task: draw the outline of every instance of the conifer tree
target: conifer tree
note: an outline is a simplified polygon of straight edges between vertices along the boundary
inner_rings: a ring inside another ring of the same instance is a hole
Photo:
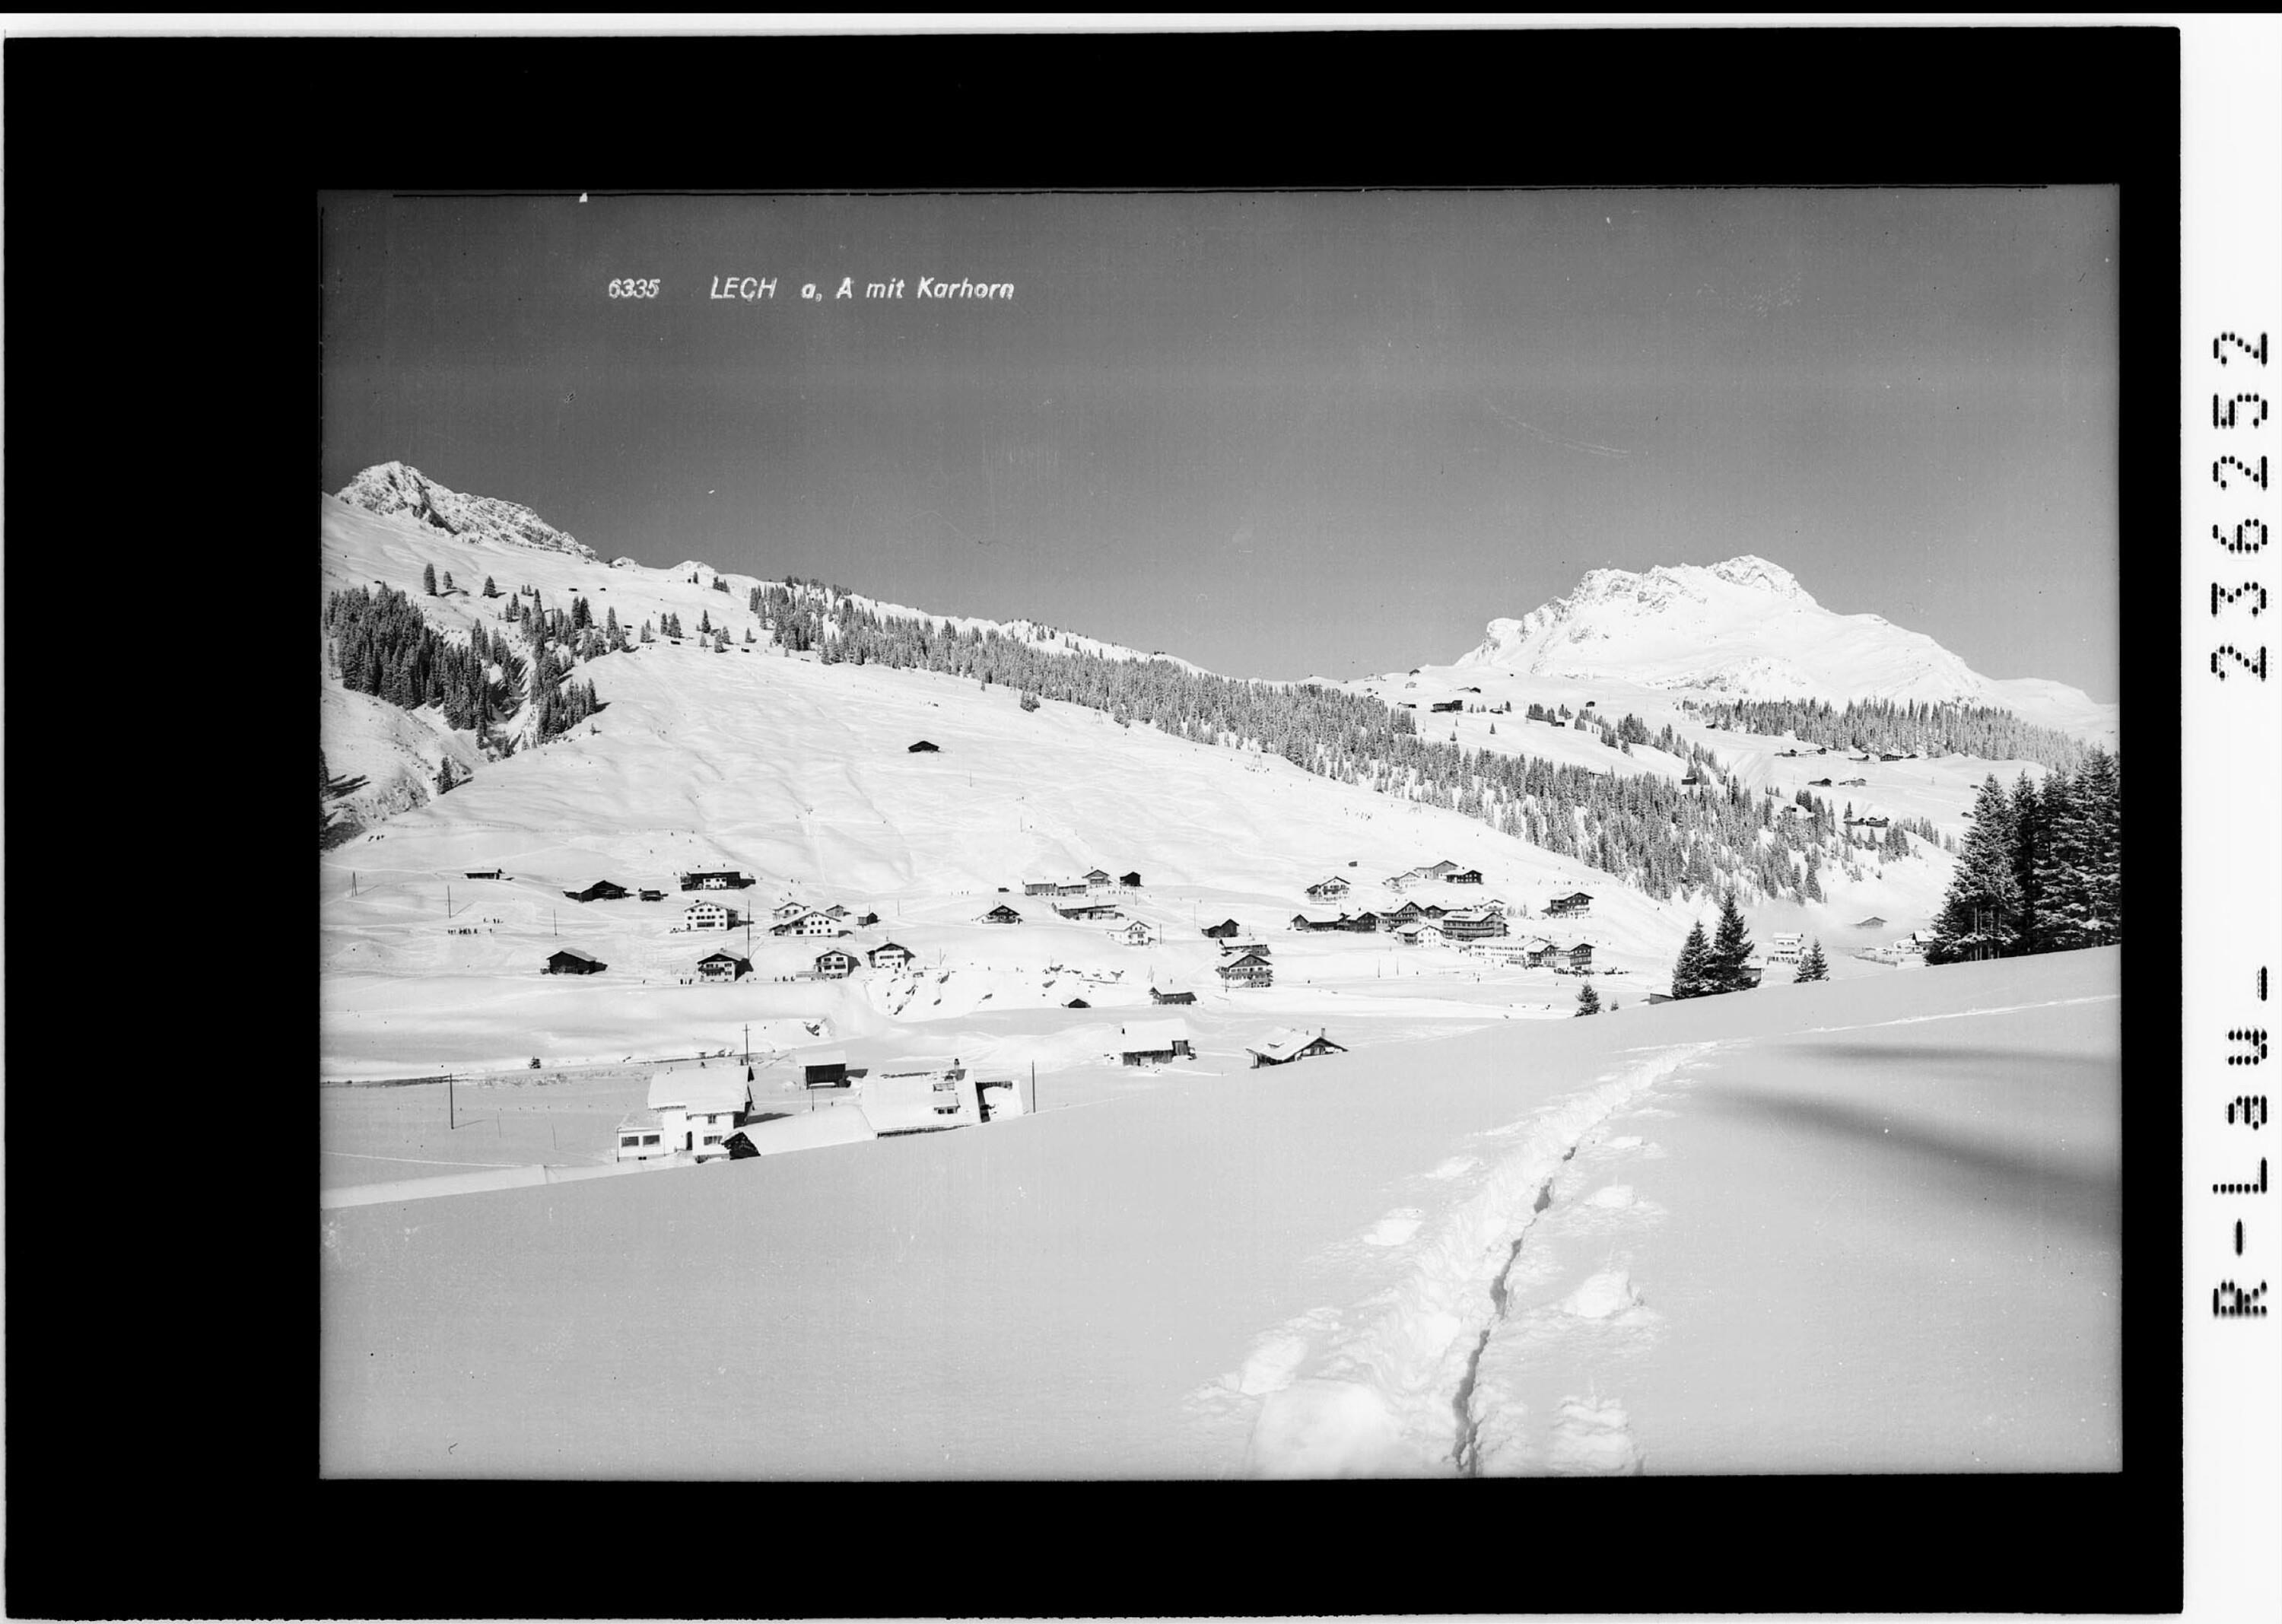
[[[1991,773],[1976,796],[1971,830],[1963,843],[1949,890],[1933,927],[1934,937],[1926,955],[1929,965],[2008,956],[2018,950],[2019,888],[2013,871],[2014,822],[2011,804]]]
[[[331,776],[321,745],[320,751],[321,774],[321,796],[330,793]]]
[[[645,644],[654,642],[654,637],[651,624],[646,618],[640,630],[640,641]]]
[[[1684,943],[1672,977],[1671,995],[1675,1000],[1703,996],[1708,990],[1705,982],[1706,960],[1710,948],[1700,918],[1695,923]]]
[[[2058,799],[2048,804],[2024,771],[2018,777],[2012,796],[2013,828],[2012,866],[2019,895],[2017,923],[2021,936],[2019,952],[2032,953],[2044,950],[2039,917],[2043,882],[2038,872],[2051,837],[2050,810],[2066,799],[2066,772],[2056,769],[2047,784]]]
[[[487,599],[494,598],[500,595],[493,577],[486,575],[484,585],[483,596]]]
[[[447,570],[443,573],[442,581],[444,594],[449,594],[455,590],[454,580],[451,572]]]
[[[438,589],[436,573],[432,563],[423,564],[423,582],[425,594],[431,596],[438,595]]]
[[[710,622],[710,612],[702,610],[700,626],[698,631],[701,636],[709,635],[712,628]]]
[[[1827,900],[1818,877],[1818,854],[1810,849],[1807,858],[1803,893],[1806,900],[1819,903]]]
[[[1574,1013],[1577,1017],[1594,1015],[1601,1012],[1601,1003],[1596,991],[1590,983],[1580,987],[1577,1007]]]
[[[2040,888],[2038,919],[2039,945],[2047,950],[2069,950],[2120,941],[2120,793],[2115,758],[2096,749],[2062,796],[2047,785],[2046,845],[2037,871]]]
[[[1794,980],[1800,983],[1828,980],[1828,963],[1818,937],[1801,960]]]
[[[1721,993],[1742,990],[1745,984],[1743,967],[1753,950],[1733,888],[1724,897],[1720,920],[1705,960],[1704,979],[1708,992]]]

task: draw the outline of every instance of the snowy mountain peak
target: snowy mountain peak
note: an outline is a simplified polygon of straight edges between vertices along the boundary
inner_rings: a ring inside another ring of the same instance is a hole
[[[1960,701],[2052,714],[2053,725],[2069,727],[2100,709],[2072,688],[2032,695],[1983,677],[1931,639],[1871,614],[1840,615],[1820,606],[1789,571],[1758,556],[1743,555],[1709,565],[1658,566],[1640,573],[1606,568],[1587,572],[1575,591],[1521,618],[1490,620],[1484,641],[1456,662],[1461,666],[1555,679],[1616,680],[1712,698]]]
[[[1738,586],[1762,590],[1777,596],[1803,601],[1811,605],[1813,601],[1790,572],[1767,560],[1750,555],[1742,555],[1710,567],[1709,572],[1717,579]]]
[[[393,461],[368,467],[336,494],[340,501],[381,517],[401,516],[469,541],[487,541],[568,555],[599,563],[597,554],[523,506],[499,499],[468,495],[443,486],[407,464]]]

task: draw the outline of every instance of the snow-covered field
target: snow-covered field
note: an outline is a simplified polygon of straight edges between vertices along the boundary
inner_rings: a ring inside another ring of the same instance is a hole
[[[1580,1021],[1503,1022],[1239,1075],[1162,1077],[1154,1087],[968,1130],[577,1184],[353,1208],[322,1215],[322,1461],[329,1475],[931,1478],[2113,1469],[2120,1463],[2119,949],[1758,990]]]

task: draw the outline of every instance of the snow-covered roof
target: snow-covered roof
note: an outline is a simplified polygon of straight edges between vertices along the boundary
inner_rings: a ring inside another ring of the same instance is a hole
[[[974,1083],[965,1076],[951,1076],[944,1073],[932,1071],[904,1075],[867,1076],[862,1085],[860,1106],[872,1128],[881,1132],[957,1126],[978,1122]],[[957,1102],[957,1113],[940,1112],[937,1106]],[[938,1081],[950,1083],[950,1088],[937,1090]]]
[[[844,1048],[836,1047],[805,1052],[793,1056],[795,1063],[805,1068],[834,1066],[846,1066],[847,1053]]]
[[[1289,1060],[1310,1045],[1321,1040],[1329,1043],[1325,1030],[1280,1027],[1272,1030],[1261,1042],[1246,1045],[1248,1052],[1277,1061]],[[1334,1049],[1343,1047],[1333,1043]]]
[[[1152,1052],[1173,1049],[1176,1044],[1190,1042],[1190,1034],[1184,1020],[1177,1018],[1129,1022],[1121,1028],[1120,1053]]]
[[[736,1130],[763,1155],[799,1149],[860,1141],[876,1137],[873,1125],[860,1106],[842,1104],[827,1110],[797,1112]]]
[[[651,1110],[679,1107],[695,1115],[743,1110],[749,1104],[749,1092],[741,1068],[730,1063],[718,1069],[705,1068],[655,1073],[651,1080],[646,1102]]]

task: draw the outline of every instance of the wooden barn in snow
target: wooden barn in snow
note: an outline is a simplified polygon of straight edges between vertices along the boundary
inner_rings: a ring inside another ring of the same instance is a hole
[[[1178,1017],[1153,1021],[1130,1022],[1122,1027],[1119,1051],[1123,1066],[1165,1062],[1177,1057],[1193,1057],[1193,1050],[1185,1022]]]
[[[575,950],[559,950],[549,957],[545,973],[552,975],[588,975],[601,972],[608,967],[604,963]]]
[[[569,898],[584,903],[597,900],[623,899],[630,894],[626,889],[605,879],[594,882],[583,890],[565,890],[564,895]]]
[[[1152,986],[1150,992],[1153,1003],[1156,1005],[1193,1005],[1196,1001],[1196,995],[1193,991],[1183,991],[1160,990]]]
[[[1231,939],[1240,934],[1242,927],[1231,918],[1212,926],[1203,928],[1203,934],[1209,938]]]
[[[1021,916],[1009,905],[1001,904],[995,906],[980,918],[980,922],[1005,925],[1021,922]]]

